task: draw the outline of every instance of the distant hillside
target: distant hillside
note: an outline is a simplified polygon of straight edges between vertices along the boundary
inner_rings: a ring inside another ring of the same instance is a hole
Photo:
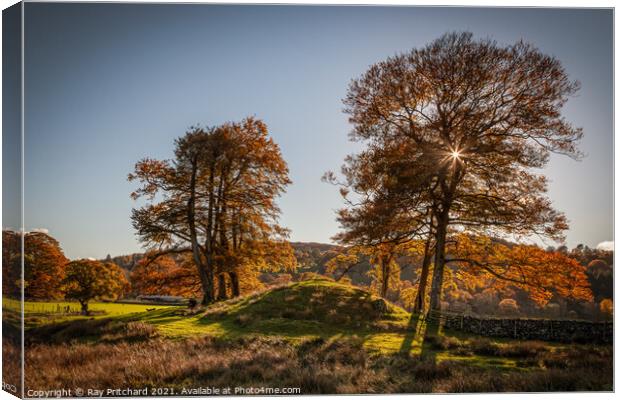
[[[138,262],[144,257],[144,253],[132,253],[134,254],[116,256],[112,257],[109,253],[106,258],[100,261],[106,262],[110,262],[114,263],[126,271],[131,272]]]
[[[312,242],[290,242],[299,265],[298,269],[292,276],[297,277],[304,273],[314,273],[323,275],[327,275],[325,266],[328,261],[342,251],[343,247],[338,245]],[[103,261],[115,263],[129,274],[144,256],[144,253],[133,253],[133,254],[114,256],[108,255]],[[368,273],[370,266],[368,260],[363,260],[359,265],[351,269],[347,275],[355,285],[370,285],[370,279]],[[411,266],[417,262],[410,257],[402,257],[398,259],[402,270],[401,275],[403,279],[411,279],[415,278],[414,270]],[[277,274],[269,273],[264,275],[266,281],[271,281]]]
[[[342,250],[342,246],[310,242],[290,242],[291,246],[294,250],[295,255],[299,264],[299,273],[312,272],[321,274],[325,274],[325,264]]]
[[[300,265],[300,271],[305,272],[312,272],[324,274],[325,270],[325,263],[339,252],[342,247],[335,245],[311,242],[291,242],[296,257]],[[112,262],[116,264],[120,267],[128,271],[132,271],[139,261],[144,257],[144,253],[133,253],[133,254],[114,256],[109,255],[101,261]]]

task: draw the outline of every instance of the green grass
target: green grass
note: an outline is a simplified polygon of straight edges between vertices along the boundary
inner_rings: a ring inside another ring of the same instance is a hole
[[[171,307],[169,306],[150,305],[130,303],[98,302],[89,303],[89,310],[96,312],[102,312],[109,316],[113,316],[139,312],[144,312],[148,309],[156,308],[159,309]],[[46,301],[42,302],[34,301],[26,301],[24,304],[24,310],[25,314],[37,314],[42,313],[46,314],[57,313],[62,313],[66,306],[70,308],[71,312],[79,313],[81,308],[79,302],[59,301]],[[20,311],[20,301],[8,298],[2,298],[2,308],[14,311]]]
[[[165,306],[138,304],[132,304],[108,302],[95,302],[89,303],[89,311],[93,314],[89,316],[79,315],[81,308],[79,303],[66,301],[26,301],[24,304],[24,322],[26,328],[38,327],[46,324],[91,318],[112,318],[147,312],[147,309],[152,309],[161,310],[178,308],[174,306]],[[4,320],[13,323],[19,324],[21,309],[19,300],[7,298],[2,298],[2,304],[4,315]],[[65,313],[66,307],[69,307],[70,314]]]

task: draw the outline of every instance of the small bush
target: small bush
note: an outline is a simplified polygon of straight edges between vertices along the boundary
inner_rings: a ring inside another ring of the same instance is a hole
[[[538,358],[543,366],[547,368],[570,369],[577,369],[581,368],[591,370],[603,370],[609,367],[609,360],[612,356],[611,351],[606,348],[589,347],[575,348],[545,354],[541,354]]]
[[[516,343],[503,346],[499,349],[499,355],[506,357],[526,358],[531,357],[535,357],[539,354],[547,351],[547,347],[544,343],[535,341],[526,341],[524,342]]]
[[[489,356],[499,356],[501,351],[499,346],[495,343],[486,338],[475,338],[470,340],[469,344],[469,348],[470,348],[472,352],[478,355]]]
[[[569,367],[569,361],[566,356],[567,355],[562,353],[556,354],[552,354],[550,353],[545,355],[541,359],[541,364],[545,367],[549,369],[553,368],[562,369]]]
[[[433,335],[425,338],[424,342],[430,345],[431,348],[438,350],[455,350],[461,348],[464,344],[458,339],[453,337],[445,336],[439,336]]]
[[[245,327],[255,322],[256,318],[253,316],[249,314],[240,314],[235,317],[234,322],[241,327]]]
[[[157,332],[155,328],[151,325],[147,323],[141,322],[131,322],[126,325],[126,337],[128,338],[137,339],[135,338],[144,339],[152,338],[157,336]]]

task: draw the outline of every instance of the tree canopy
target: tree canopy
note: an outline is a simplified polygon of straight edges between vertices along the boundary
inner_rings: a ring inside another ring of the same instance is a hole
[[[211,128],[193,127],[182,137],[175,141],[175,160],[158,160],[147,158],[138,162],[133,173],[129,174],[129,181],[138,181],[141,185],[132,195],[133,199],[146,198],[147,204],[132,211],[133,225],[142,243],[153,251],[154,256],[175,253],[191,253],[201,282],[204,304],[226,297],[230,291],[234,297],[240,293],[240,272],[255,269],[290,269],[296,266],[292,250],[286,241],[288,231],[280,226],[277,221],[280,212],[276,200],[290,182],[287,164],[283,159],[278,145],[269,136],[267,127],[262,121],[249,117],[239,123],[231,122]]]
[[[70,262],[66,267],[66,274],[63,282],[65,297],[69,299],[77,300],[81,305],[83,314],[88,314],[88,303],[94,299],[115,299],[121,296],[127,288],[128,283],[123,272],[116,264],[110,263],[104,263],[93,260],[83,259]]]
[[[64,268],[68,260],[65,256],[57,240],[46,233],[33,231],[24,233],[24,296],[28,299],[56,299],[62,297],[61,282],[64,276]],[[21,296],[21,235],[16,231],[3,230],[3,293],[10,296]]]
[[[546,165],[552,152],[577,158],[581,156],[577,144],[582,135],[581,129],[572,126],[560,115],[563,104],[579,89],[579,84],[570,80],[559,61],[522,41],[504,47],[489,39],[476,40],[470,32],[446,34],[422,48],[399,54],[373,65],[359,78],[352,81],[344,103],[352,126],[351,139],[367,144],[362,151],[346,158],[342,171],[346,178],[344,195],[348,197],[350,189],[355,196],[338,215],[345,231],[340,237],[356,236],[363,237],[377,221],[387,220],[396,225],[395,234],[404,233],[411,237],[426,232],[429,236],[434,255],[434,269],[431,294],[431,308],[439,310],[448,236],[464,230],[476,234],[516,238],[537,235],[561,241],[568,226],[565,216],[553,208],[546,195],[547,179],[533,171]],[[370,219],[370,209],[383,211]]]

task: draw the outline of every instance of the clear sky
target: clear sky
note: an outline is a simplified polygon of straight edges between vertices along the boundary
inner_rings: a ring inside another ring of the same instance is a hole
[[[338,230],[334,212],[342,204],[337,189],[319,180],[326,170],[338,170],[345,155],[356,149],[346,138],[350,128],[341,102],[350,80],[362,74],[370,65],[396,53],[421,46],[449,31],[471,30],[477,37],[489,36],[506,45],[522,38],[560,59],[571,77],[582,82],[582,91],[565,106],[565,117],[586,131],[581,148],[588,156],[581,162],[554,157],[545,172],[551,180],[550,195],[556,207],[566,213],[571,222],[567,245],[582,243],[595,247],[599,242],[613,240],[612,12],[608,10],[578,10],[382,7],[256,6],[87,4],[26,3],[25,99],[26,229],[44,228],[59,240],[68,258],[99,257],[141,251],[129,219],[133,201],[128,197],[134,186],[125,180],[136,161],[144,157],[171,158],[174,140],[193,124],[213,125],[253,115],[265,121],[289,164],[293,184],[281,200],[282,224],[292,229],[291,240],[326,242]]]

